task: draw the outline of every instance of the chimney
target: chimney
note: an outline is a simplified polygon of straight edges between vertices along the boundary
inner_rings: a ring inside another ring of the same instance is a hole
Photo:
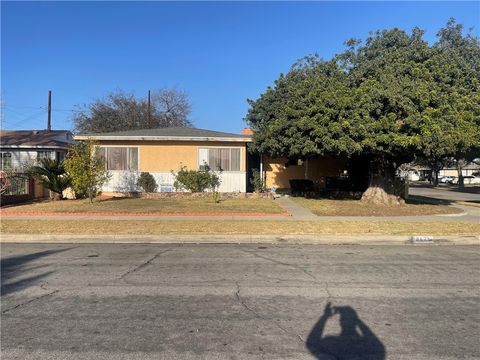
[[[253,130],[250,128],[244,128],[242,131],[242,135],[253,135]]]

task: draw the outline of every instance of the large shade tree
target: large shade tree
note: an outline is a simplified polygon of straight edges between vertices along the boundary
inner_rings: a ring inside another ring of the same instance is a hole
[[[478,39],[470,34],[462,35],[463,26],[450,20],[444,28],[438,32],[439,40],[433,47],[434,55],[431,60],[432,73],[436,74],[435,85],[440,88],[438,90],[441,106],[438,106],[449,123],[454,124],[454,129],[450,133],[455,140],[450,154],[456,161],[458,173],[459,187],[463,186],[462,164],[472,161],[480,157],[480,45]]]
[[[150,128],[175,127],[185,127],[193,125],[190,119],[191,105],[187,93],[174,88],[172,89],[165,88],[152,92],[150,111],[151,117],[149,122],[147,98],[138,98],[131,94],[120,91],[109,93],[106,97],[96,100],[89,104],[79,106],[79,110],[75,113],[73,119],[76,133],[96,133]]]
[[[376,203],[401,203],[401,199],[394,195],[394,178],[396,168],[403,163],[410,162],[416,157],[443,156],[459,150],[471,149],[478,140],[478,81],[466,79],[472,72],[478,79],[478,70],[472,61],[460,61],[475,50],[466,51],[456,50],[457,60],[450,61],[446,50],[447,46],[441,44],[454,27],[462,39],[468,38],[468,47],[478,50],[478,42],[470,35],[465,37],[452,20],[439,34],[438,42],[432,47],[423,38],[423,31],[415,27],[410,35],[399,29],[387,30],[375,32],[364,42],[353,40],[348,41],[346,50],[329,61],[324,61],[316,57],[308,57],[295,64],[287,75],[283,75],[255,101],[249,100],[250,107],[246,119],[254,131],[254,149],[264,154],[306,159],[321,155],[330,155],[350,157],[358,156],[364,160],[369,172],[369,186],[361,199]],[[436,147],[439,143],[449,148],[436,153]],[[460,86],[467,86],[469,91],[459,90]],[[457,84],[457,76],[462,78],[461,85]],[[461,41],[459,47],[466,46]]]

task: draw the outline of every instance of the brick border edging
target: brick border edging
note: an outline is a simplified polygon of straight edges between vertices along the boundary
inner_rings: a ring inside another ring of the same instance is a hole
[[[123,217],[195,217],[199,216],[204,217],[211,216],[228,217],[232,216],[241,217],[282,217],[291,216],[288,212],[280,213],[204,213],[140,213],[110,212],[32,212],[0,212],[1,217],[35,217],[39,216],[52,217],[84,217],[95,216],[104,217],[114,216]]]

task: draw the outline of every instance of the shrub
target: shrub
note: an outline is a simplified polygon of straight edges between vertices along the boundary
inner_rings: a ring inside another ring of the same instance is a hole
[[[214,197],[219,195],[215,195],[220,184],[220,179],[218,175],[214,172],[207,166],[204,167],[204,170],[189,170],[183,165],[178,172],[179,173],[174,174],[175,178],[174,185],[176,191],[180,191],[203,192],[206,190],[210,190],[214,193]]]
[[[101,155],[98,147],[94,141],[90,139],[86,141],[80,141],[73,144],[69,150],[65,162],[65,167],[67,171],[72,178],[72,184],[76,197],[88,197],[92,203],[93,198],[97,196],[103,184],[108,181],[110,175],[105,166],[105,160]]]
[[[158,186],[153,176],[148,172],[141,172],[140,176],[137,182],[137,185],[142,188],[144,192],[150,193],[152,192],[156,192]]]
[[[264,192],[265,190],[265,186],[259,170],[257,169],[252,169],[252,178],[250,178],[250,183],[254,188],[254,192],[259,193]]]

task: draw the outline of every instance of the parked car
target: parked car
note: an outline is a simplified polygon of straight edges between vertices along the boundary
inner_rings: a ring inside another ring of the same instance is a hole
[[[464,183],[465,184],[480,184],[480,177],[469,175],[463,177]],[[454,184],[458,184],[458,178],[456,178],[450,183]]]
[[[411,181],[419,181],[420,179],[420,177],[417,171],[415,170],[409,170],[407,177],[408,180]]]
[[[456,178],[452,176],[444,176],[440,178],[439,177],[439,182],[442,183],[450,183]]]

